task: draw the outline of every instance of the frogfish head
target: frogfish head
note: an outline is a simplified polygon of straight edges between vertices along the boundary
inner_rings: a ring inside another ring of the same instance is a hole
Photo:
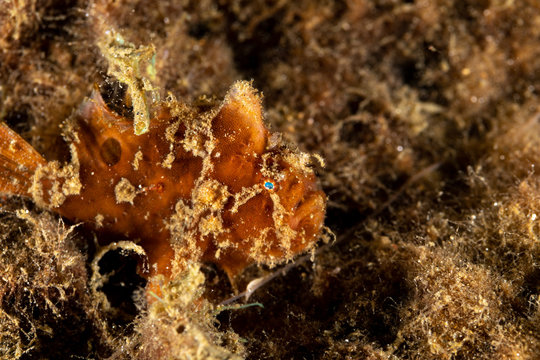
[[[278,134],[270,134],[264,123],[260,97],[248,82],[238,82],[231,88],[212,124],[216,145],[213,152],[213,176],[227,186],[232,195],[231,201],[226,204],[223,214],[223,221],[229,231],[220,234],[217,244],[226,244],[221,251],[212,250],[207,257],[211,259],[219,256],[221,264],[230,275],[239,271],[252,261],[269,264],[280,262],[312,247],[316,241],[323,225],[326,202],[326,198],[319,186],[315,175],[309,164],[309,155],[300,152],[290,144],[285,144]]]

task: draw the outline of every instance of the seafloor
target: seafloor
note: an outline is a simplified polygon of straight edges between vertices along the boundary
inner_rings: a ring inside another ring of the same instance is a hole
[[[163,98],[170,92],[187,103],[205,95],[221,98],[236,79],[248,79],[264,94],[265,117],[270,126],[305,151],[321,155],[327,166],[316,169],[328,199],[326,223],[336,238],[295,263],[249,297],[250,307],[217,308],[218,303],[233,295],[233,288],[220,268],[205,263],[181,279],[167,300],[147,308],[132,296],[144,282],[135,276],[135,263],[124,251],[112,252],[97,262],[93,234],[33,204],[32,200],[3,196],[0,211],[0,357],[7,359],[196,359],[539,359],[540,350],[540,175],[536,173],[540,150],[540,3],[536,0],[425,0],[161,1],[0,0],[0,119],[18,132],[49,160],[66,158],[61,125],[98,83],[114,99],[115,82],[100,45],[107,31],[116,31],[130,44],[155,47],[156,57],[147,72]],[[241,292],[249,281],[276,270],[253,265],[235,284]],[[96,277],[114,271],[115,275],[96,283]]]

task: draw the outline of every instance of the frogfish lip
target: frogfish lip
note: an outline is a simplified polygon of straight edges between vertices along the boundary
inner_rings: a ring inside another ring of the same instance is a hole
[[[319,190],[313,190],[308,192],[304,195],[303,199],[287,222],[293,230],[303,233],[305,240],[313,240],[312,238],[318,234],[324,222],[325,210],[325,197],[323,192]]]

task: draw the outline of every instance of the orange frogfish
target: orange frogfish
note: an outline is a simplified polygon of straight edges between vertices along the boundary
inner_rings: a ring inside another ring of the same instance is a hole
[[[200,106],[182,104],[171,98],[157,105],[147,133],[134,135],[133,121],[116,113],[108,107],[97,88],[64,125],[66,141],[70,147],[71,159],[68,163],[48,162],[30,145],[4,124],[0,124],[0,193],[30,197],[40,207],[49,209],[74,222],[81,222],[97,232],[102,243],[130,239],[138,243],[146,252],[150,266],[145,277],[161,274],[168,280],[183,269],[188,261],[208,261],[219,265],[232,279],[250,263],[274,264],[291,259],[294,255],[313,247],[322,228],[325,214],[326,199],[309,164],[309,156],[284,143],[278,134],[271,134],[264,123],[260,96],[249,82],[239,81],[232,86],[221,104]]]

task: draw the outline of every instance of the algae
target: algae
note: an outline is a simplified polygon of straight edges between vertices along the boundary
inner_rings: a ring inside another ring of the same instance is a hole
[[[132,0],[122,2],[61,0],[33,1],[5,1],[0,9],[0,117],[48,158],[66,159],[70,151],[62,146],[59,126],[97,83],[109,82],[107,62],[98,48],[104,24],[112,25],[131,44],[156,47],[155,68],[148,75],[164,99],[168,91],[189,103],[204,94],[221,98],[236,79],[251,79],[264,93],[267,121],[303,150],[320,154],[327,166],[316,168],[330,201],[326,221],[337,239],[287,267],[287,272],[255,266],[247,269],[235,285],[240,291],[254,280],[274,275],[248,299],[265,307],[220,309],[218,304],[234,297],[233,287],[223,272],[209,264],[192,265],[179,282],[164,286],[162,296],[151,307],[124,285],[134,281],[134,268],[120,279],[116,294],[138,306],[128,321],[103,308],[96,292],[90,292],[90,265],[96,254],[90,231],[65,225],[59,217],[31,208],[32,204],[16,198],[2,198],[0,217],[0,358],[62,358],[68,355],[86,358],[172,358],[176,357],[273,359],[292,358],[341,359],[535,359],[540,352],[540,225],[539,131],[540,9],[536,1],[432,1],[364,0],[280,2],[223,0],[145,2]],[[204,158],[204,139],[193,137],[184,145]],[[237,196],[237,202],[248,201],[253,192],[249,189]],[[185,206],[178,205],[178,224],[183,224]],[[126,253],[117,263],[127,264],[131,255]],[[102,259],[103,268],[115,262]]]

